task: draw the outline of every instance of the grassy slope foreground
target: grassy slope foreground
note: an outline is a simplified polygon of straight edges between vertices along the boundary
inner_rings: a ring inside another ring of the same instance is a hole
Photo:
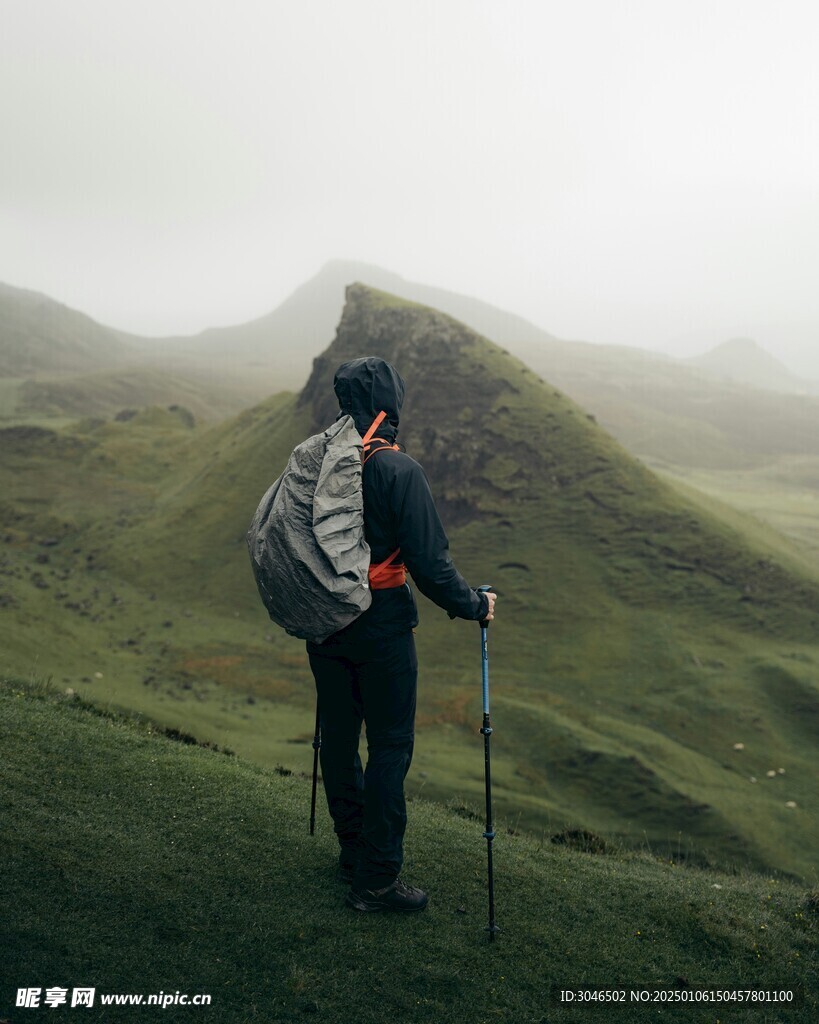
[[[450,532],[455,559],[470,581],[493,581],[503,598],[491,642],[497,803],[503,812],[538,834],[574,825],[710,863],[752,865],[814,879],[818,811],[815,804],[819,585],[786,545],[772,545],[686,500],[636,462],[581,409],[510,356],[445,315],[354,286],[337,335],[300,396],[279,395],[206,432],[156,409],[124,423],[86,422],[64,432],[4,432],[0,468],[5,522],[0,640],[9,669],[47,673],[100,703],[113,699],[266,763],[296,767],[309,762],[311,686],[303,647],[267,623],[250,574],[243,536],[257,501],[299,440],[333,420],[332,372],[341,360],[370,351],[396,362],[409,384],[400,437],[426,468]],[[480,695],[476,629],[422,603],[419,727],[411,785],[430,797],[479,805],[483,788],[478,738]]]
[[[534,1024],[546,1021],[649,1020],[792,1022],[816,1020],[816,893],[779,879],[715,874],[635,854],[587,854],[500,830],[496,845],[497,907],[502,933],[491,947],[485,934],[485,855],[480,824],[424,801],[411,802],[405,877],[428,887],[432,899],[427,911],[407,918],[359,915],[343,906],[343,887],[334,879],[335,839],[324,821],[313,838],[307,834],[308,782],[199,745],[173,742],[146,718],[102,712],[79,699],[6,678],[0,685],[0,740],[4,766],[0,781],[4,853],[0,908],[3,930],[0,1018],[15,1023],[43,1014],[94,1021],[199,1019],[286,1024],[306,1019],[343,1024],[383,1024],[387,1021]],[[802,1006],[753,1007],[651,1006],[568,1008],[551,1003],[551,986],[659,985],[670,990],[708,984],[805,990]],[[16,1010],[17,987],[94,986],[97,995],[92,1009]],[[209,993],[209,1008],[102,1008],[101,993]]]

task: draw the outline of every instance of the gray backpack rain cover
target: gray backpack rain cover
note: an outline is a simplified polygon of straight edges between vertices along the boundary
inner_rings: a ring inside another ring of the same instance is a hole
[[[310,437],[293,450],[284,473],[269,487],[256,511],[246,537],[255,580],[270,618],[292,635],[319,643],[351,622],[370,606],[372,597],[368,581],[370,550],[364,535],[362,479],[362,439],[350,414],[334,422],[325,432]]]

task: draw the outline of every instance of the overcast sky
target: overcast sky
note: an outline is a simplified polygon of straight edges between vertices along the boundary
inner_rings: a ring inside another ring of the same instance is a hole
[[[146,334],[189,333],[266,314],[332,257],[367,261],[419,281],[470,294],[527,317],[556,335],[689,354],[736,335],[751,335],[798,371],[819,374],[819,3],[789,0],[505,0],[229,0],[0,0],[0,280],[46,293],[113,326]]]

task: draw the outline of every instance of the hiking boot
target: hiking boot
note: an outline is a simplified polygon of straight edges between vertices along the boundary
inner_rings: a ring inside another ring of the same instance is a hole
[[[428,902],[427,893],[420,889],[406,885],[399,877],[390,886],[376,890],[356,890],[351,888],[346,897],[346,903],[357,910],[367,912],[387,910],[420,910],[425,908]]]

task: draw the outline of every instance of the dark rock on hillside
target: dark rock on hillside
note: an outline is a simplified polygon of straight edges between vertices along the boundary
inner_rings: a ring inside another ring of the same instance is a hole
[[[509,383],[493,374],[476,372],[459,374],[459,369],[477,342],[473,331],[444,314],[384,295],[358,283],[347,288],[347,304],[333,344],[314,361],[312,373],[299,398],[299,404],[310,408],[315,431],[325,429],[338,415],[338,404],[333,389],[333,377],[340,363],[366,355],[376,355],[397,366],[407,385],[398,438],[409,454],[417,455],[431,476],[459,484],[461,493],[439,495],[439,509],[448,525],[459,525],[472,519],[476,512],[462,488],[477,477],[485,456],[481,440],[483,416],[503,392],[511,389]],[[457,377],[457,401],[453,398],[453,376]]]
[[[0,429],[0,443],[9,445],[18,442],[26,442],[48,440],[56,440],[57,436],[56,431],[41,427],[30,425],[19,425]]]
[[[194,427],[196,423],[193,413],[186,407],[176,404],[168,405],[168,411],[175,414],[182,424],[190,428]]]

